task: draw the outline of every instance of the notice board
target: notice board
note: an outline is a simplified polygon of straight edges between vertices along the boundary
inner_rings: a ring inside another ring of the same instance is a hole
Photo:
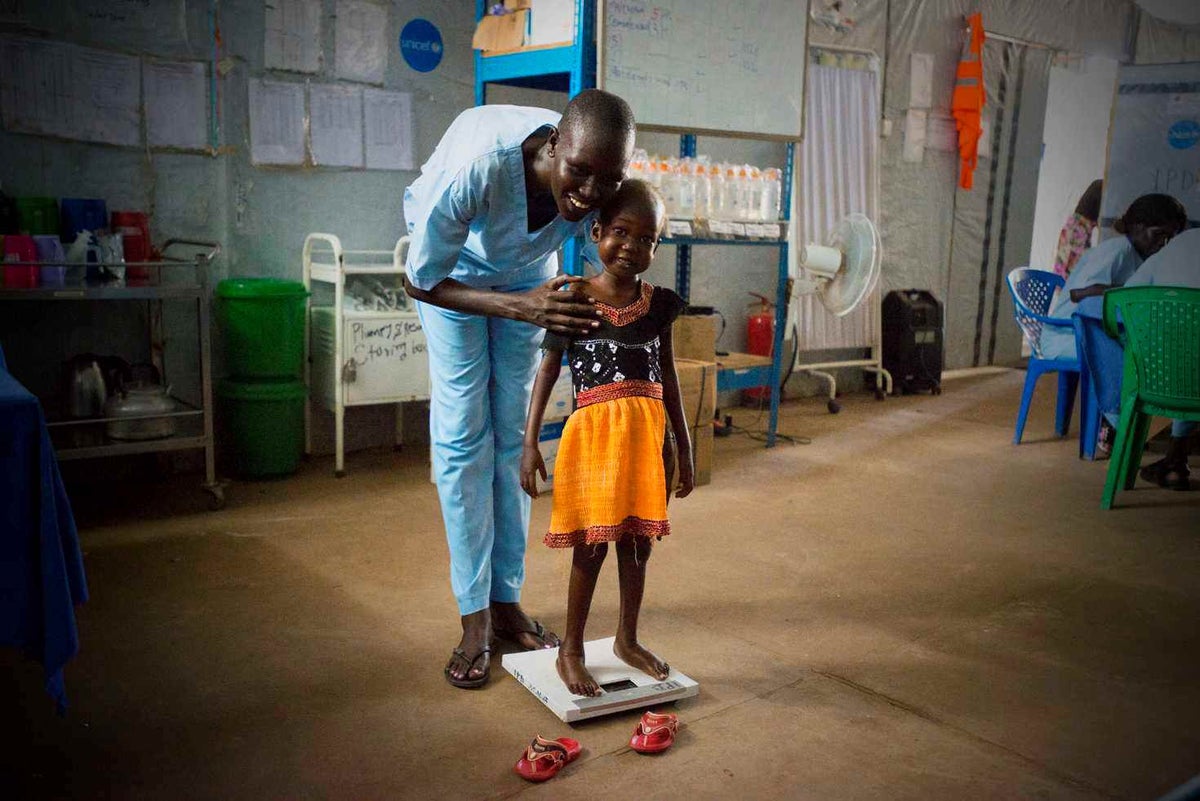
[[[1151,193],[1165,193],[1177,198],[1186,207],[1191,227],[1200,225],[1200,62],[1147,66],[1124,66],[1119,69],[1117,93],[1110,131],[1107,172],[1101,208],[1102,225],[1108,230],[1136,197]]]
[[[798,141],[802,136],[808,0],[601,0],[600,13],[598,85],[625,98],[630,103],[639,127]]]

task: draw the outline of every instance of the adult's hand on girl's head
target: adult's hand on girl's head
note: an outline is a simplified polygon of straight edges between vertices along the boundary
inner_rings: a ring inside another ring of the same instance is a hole
[[[558,276],[549,281],[522,294],[521,318],[538,326],[560,334],[585,334],[598,326],[598,311],[589,297],[581,291],[583,279],[576,276]],[[564,286],[569,286],[568,291],[561,291]]]
[[[525,445],[523,449],[520,468],[520,483],[523,490],[532,498],[538,498],[537,475],[540,475],[543,481],[547,479],[547,471],[539,449],[533,446]]]

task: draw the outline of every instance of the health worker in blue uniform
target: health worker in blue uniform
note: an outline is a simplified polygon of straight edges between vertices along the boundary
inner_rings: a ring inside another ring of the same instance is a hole
[[[444,671],[451,685],[468,688],[482,686],[489,678],[491,637],[506,638],[527,649],[557,647],[559,640],[519,606],[530,504],[518,481],[524,425],[543,329],[569,334],[586,332],[598,324],[598,312],[588,297],[570,290],[579,279],[558,275],[557,251],[569,238],[588,232],[598,208],[615,193],[626,174],[634,143],[634,118],[627,103],[611,93],[588,89],[571,100],[561,116],[545,109],[486,105],[466,110],[451,124],[417,179],[405,192],[404,208],[410,240],[406,266],[408,292],[416,301],[428,345],[431,379],[430,424],[434,470],[450,552],[451,584],[460,612],[463,634]]]

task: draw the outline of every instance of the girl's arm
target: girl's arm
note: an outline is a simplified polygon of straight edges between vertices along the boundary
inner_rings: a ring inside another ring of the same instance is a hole
[[[660,365],[663,387],[663,401],[676,442],[680,485],[675,497],[681,498],[686,497],[694,487],[694,467],[691,440],[674,361],[672,334],[672,327],[668,325],[664,327],[660,335]]]
[[[545,408],[554,385],[560,373],[563,350],[546,349],[536,376],[527,417],[520,468],[520,482],[523,490],[533,498],[538,498],[537,477],[538,473],[544,481],[547,477],[546,468],[538,446],[538,437],[542,424]]]

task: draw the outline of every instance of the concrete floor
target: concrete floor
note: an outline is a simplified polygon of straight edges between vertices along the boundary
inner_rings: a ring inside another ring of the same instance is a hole
[[[699,697],[673,705],[683,725],[675,747],[657,758],[638,755],[626,746],[637,712],[567,727],[496,664],[489,686],[473,693],[449,688],[440,671],[458,635],[437,504],[422,452],[354,454],[345,480],[334,480],[329,460],[319,460],[284,482],[232,485],[228,510],[206,513],[190,477],[146,488],[112,487],[77,499],[92,599],[80,612],[81,652],[66,671],[71,714],[55,718],[33,665],[0,659],[0,720],[23,737],[0,756],[19,797],[254,799],[282,798],[833,799],[1153,798],[1200,772],[1200,491],[1177,493],[1145,487],[1119,495],[1117,511],[1098,509],[1106,464],[1078,461],[1076,441],[1051,438],[1051,386],[1043,388],[1020,448],[1010,442],[1023,373],[1006,372],[948,382],[941,397],[847,398],[841,415],[829,416],[818,398],[787,405],[780,430],[813,441],[766,450],[744,436],[718,440],[713,483],[672,507],[674,533],[652,557],[643,620],[644,641],[702,684]],[[533,536],[524,603],[553,629],[563,628],[568,555],[543,548]],[[545,786],[528,785],[510,771],[527,741],[536,733],[580,739],[584,755]],[[615,630],[616,568],[606,565],[588,630],[597,639]],[[535,532],[549,521],[548,496],[534,503]]]

